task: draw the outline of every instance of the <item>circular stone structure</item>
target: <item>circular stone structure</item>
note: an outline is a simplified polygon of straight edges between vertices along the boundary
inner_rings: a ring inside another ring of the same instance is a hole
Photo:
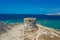
[[[35,28],[36,26],[36,18],[24,18],[24,24],[26,24],[27,28]]]

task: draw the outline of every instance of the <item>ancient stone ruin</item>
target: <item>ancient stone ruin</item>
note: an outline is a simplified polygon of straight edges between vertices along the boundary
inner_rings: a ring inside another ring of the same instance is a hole
[[[28,25],[27,26],[27,28],[35,28],[36,26],[36,18],[24,18],[24,24]]]

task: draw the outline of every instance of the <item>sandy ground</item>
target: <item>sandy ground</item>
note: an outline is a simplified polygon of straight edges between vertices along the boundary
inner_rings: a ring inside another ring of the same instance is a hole
[[[25,26],[27,25],[19,24],[17,25],[16,25],[10,30],[9,31],[4,33],[0,35],[0,40],[60,40],[60,32],[59,32],[54,29],[45,27],[41,25],[37,24],[37,27],[35,28],[29,29]]]

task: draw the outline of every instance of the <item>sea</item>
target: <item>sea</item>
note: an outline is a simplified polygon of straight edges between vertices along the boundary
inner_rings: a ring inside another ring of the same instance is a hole
[[[50,15],[38,14],[0,14],[0,21],[1,21],[7,24],[15,24],[20,23],[24,23],[24,18],[36,18],[36,23],[44,26],[56,29],[60,29],[60,15]]]

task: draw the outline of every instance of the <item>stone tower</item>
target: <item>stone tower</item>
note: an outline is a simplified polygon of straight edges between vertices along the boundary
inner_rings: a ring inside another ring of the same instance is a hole
[[[36,18],[24,18],[24,25],[25,23],[27,28],[32,28],[36,27]]]

